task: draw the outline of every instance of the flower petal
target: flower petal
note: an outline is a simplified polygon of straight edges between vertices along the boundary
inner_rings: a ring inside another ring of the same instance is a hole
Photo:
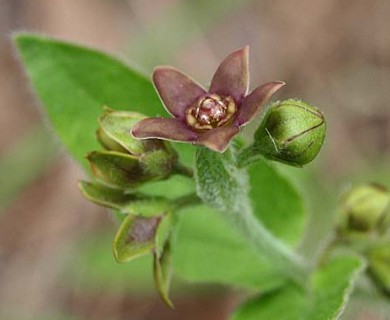
[[[131,130],[131,134],[136,138],[142,139],[155,138],[167,140],[179,141],[188,142],[194,142],[198,137],[197,133],[189,129],[181,120],[173,118],[165,119],[167,118],[146,118],[137,123]]]
[[[273,94],[277,92],[279,89],[285,85],[285,83],[281,81],[272,81],[274,82],[269,82],[262,85],[253,90],[249,95],[245,97],[239,109],[235,122],[238,126],[242,126],[248,123],[262,107],[266,104]]]
[[[248,46],[234,52],[224,59],[222,63],[221,63],[213,77],[209,92],[228,96],[229,95],[233,97],[236,103],[240,103],[245,95],[247,94],[249,83],[248,56],[249,48]]]
[[[199,138],[198,138],[196,143],[203,145],[207,147],[212,150],[219,152],[224,152],[228,146],[232,138],[240,131],[239,127],[232,125],[233,126],[228,126],[211,129],[205,132],[206,133],[199,134]]]
[[[168,112],[174,116],[181,118],[185,118],[185,111],[187,107],[195,103],[196,100],[201,96],[206,93],[206,90],[189,77],[177,70],[171,67],[158,67],[154,70],[153,77],[153,81],[158,93]]]

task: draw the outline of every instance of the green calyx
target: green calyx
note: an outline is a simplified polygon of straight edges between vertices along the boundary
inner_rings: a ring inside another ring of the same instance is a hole
[[[146,217],[132,214],[128,214],[117,231],[113,244],[113,251],[115,259],[120,263],[128,262],[145,255],[153,254],[153,271],[156,287],[162,299],[169,307],[174,307],[169,297],[169,288],[171,280],[172,261],[171,257],[172,235],[174,220],[171,213],[163,213],[154,216]]]
[[[341,201],[339,212],[338,230],[340,234],[346,236],[355,234],[378,233],[384,233],[389,226],[390,210],[390,192],[383,186],[376,184],[365,184],[353,188],[344,195]]]
[[[141,140],[133,138],[130,132],[133,126],[138,122],[147,117],[139,113],[123,111],[115,111],[106,107],[103,113],[99,120],[99,127],[97,134],[98,139],[103,146],[108,150],[124,152],[136,156],[140,156],[146,153],[156,150],[166,150],[165,141],[154,139]]]
[[[261,124],[255,134],[255,141],[253,147],[260,154],[269,159],[300,167],[312,161],[318,154],[324,141],[326,128],[325,119],[320,111],[306,103],[299,100],[290,99],[281,102],[277,102],[271,105],[266,111]]]

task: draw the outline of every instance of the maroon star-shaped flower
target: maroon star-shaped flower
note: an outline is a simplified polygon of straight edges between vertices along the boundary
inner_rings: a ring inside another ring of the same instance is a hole
[[[241,127],[247,124],[277,90],[284,86],[285,82],[275,81],[266,83],[258,87],[248,94],[249,79],[248,62],[248,55],[249,47],[247,46],[226,57],[218,68],[213,77],[208,91],[189,77],[174,68],[164,66],[156,68],[153,74],[153,82],[166,109],[175,118],[147,118],[137,123],[133,128],[131,133],[136,138],[142,139],[155,138],[203,145],[215,151],[221,152],[225,151],[233,137],[239,132]]]

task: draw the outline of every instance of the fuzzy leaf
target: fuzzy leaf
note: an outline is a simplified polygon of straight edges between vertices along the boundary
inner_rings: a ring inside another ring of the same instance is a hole
[[[158,114],[165,114],[155,91],[150,81],[139,72],[116,59],[98,51],[41,36],[30,34],[17,34],[14,39],[33,86],[45,109],[51,123],[63,143],[75,159],[87,167],[84,155],[89,151],[98,149],[95,133],[98,126],[97,119],[101,114],[104,106],[121,110],[135,111],[151,116]]]
[[[334,320],[339,319],[344,309],[353,288],[356,278],[363,269],[363,263],[359,258],[346,256],[336,258],[320,269],[312,274],[310,281],[310,285],[306,292],[302,289],[292,284],[288,284],[278,290],[254,298],[245,303],[235,312],[231,318],[233,320],[256,320],[261,319],[274,320]]]
[[[285,279],[276,272],[272,263],[264,257],[259,256],[251,244],[219,213],[209,207],[200,206],[186,209],[180,216],[180,223],[173,253],[174,267],[175,273],[185,279],[196,282],[225,284],[248,288],[265,290],[274,288],[281,285]]]
[[[250,177],[250,196],[253,207],[254,214],[276,236],[291,246],[295,246],[301,240],[307,220],[306,208],[302,197],[294,186],[287,178],[277,171],[275,167],[270,163],[262,159],[253,164],[247,169]]]

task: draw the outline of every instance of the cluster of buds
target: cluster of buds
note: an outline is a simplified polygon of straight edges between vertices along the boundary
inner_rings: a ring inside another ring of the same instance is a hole
[[[166,179],[178,172],[192,177],[189,170],[178,164],[178,154],[166,140],[190,143],[204,146],[216,152],[224,152],[228,147],[231,140],[250,122],[269,100],[286,83],[279,81],[268,82],[259,86],[249,93],[248,46],[227,56],[218,67],[207,90],[184,74],[171,67],[157,67],[153,74],[153,82],[164,106],[174,118],[148,118],[138,113],[106,109],[100,118],[97,139],[106,150],[92,152],[86,155],[97,183],[81,182],[80,189],[89,200],[120,212],[121,224],[115,238],[113,248],[115,258],[119,262],[126,262],[146,254],[153,253],[155,282],[162,298],[168,305],[172,305],[167,294],[169,285],[171,240],[173,226],[172,201],[161,197],[149,197],[137,192],[137,187],[147,182]],[[267,111],[263,124],[256,134],[256,143],[261,146],[262,153],[270,159],[284,162],[294,165],[302,165],[312,160],[317,154],[324,140],[325,124],[321,112],[299,101],[289,100],[273,106]]]
[[[368,235],[371,237],[384,234],[389,227],[390,221],[390,193],[385,186],[377,184],[365,184],[350,189],[349,191],[345,193],[341,200],[338,217],[338,224],[337,229],[340,236],[348,238],[361,235],[362,236]]]
[[[117,111],[106,108],[103,114],[99,119],[99,128],[97,132],[97,138],[105,150],[92,152],[86,155],[96,182],[80,182],[79,187],[86,198],[98,204],[114,210],[122,222],[118,230],[113,243],[113,251],[115,259],[121,263],[129,261],[148,254],[153,254],[154,260],[154,274],[156,287],[162,298],[168,305],[173,306],[168,295],[171,265],[170,260],[170,242],[172,227],[172,216],[170,210],[170,204],[164,197],[152,197],[137,192],[137,188],[144,183],[166,179],[176,172],[178,165],[178,155],[169,142],[155,139],[141,140],[134,139],[129,133],[135,124],[146,117],[141,114],[133,112]]]
[[[368,263],[368,271],[375,284],[388,295],[390,295],[390,236],[389,232],[390,226],[390,191],[385,187],[378,184],[364,184],[351,189],[343,196],[339,210],[337,230],[339,238],[347,242],[367,257]]]
[[[145,182],[160,180],[168,178],[174,171],[177,164],[178,157],[176,152],[169,143],[164,141],[155,139],[141,140],[134,139],[128,132],[136,123],[145,118],[143,115],[134,112],[114,111],[107,108],[99,120],[100,125],[96,136],[106,151],[93,151],[87,155],[93,173],[96,179],[101,182],[114,187],[125,188],[134,188]]]

